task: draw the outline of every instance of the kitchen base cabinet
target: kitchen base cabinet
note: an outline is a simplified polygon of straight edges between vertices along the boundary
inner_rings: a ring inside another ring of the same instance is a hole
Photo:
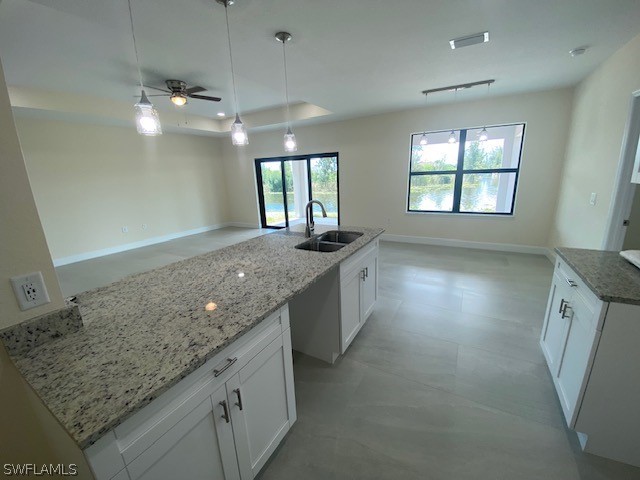
[[[640,306],[605,302],[598,299],[571,268],[563,260],[557,259],[555,271],[540,341],[563,411],[568,426],[577,432],[580,443],[585,451],[640,467],[640,417],[638,410],[640,399]]]
[[[377,300],[378,284],[378,260],[379,240],[375,240],[341,263],[338,268],[330,270],[305,291],[297,295],[290,302],[293,349],[331,364],[341,355],[345,353],[347,349],[373,311]]]
[[[378,284],[378,240],[361,252],[340,265],[340,299],[341,353],[345,353],[347,349],[374,309],[377,298]]]
[[[235,342],[227,347],[217,356],[114,429],[84,452],[98,480],[158,480],[182,478],[197,480],[252,480],[271,455],[296,419],[288,308],[285,306]]]

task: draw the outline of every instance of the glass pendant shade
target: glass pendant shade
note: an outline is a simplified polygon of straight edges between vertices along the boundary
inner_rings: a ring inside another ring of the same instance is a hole
[[[142,91],[141,98],[139,102],[134,105],[137,130],[139,134],[147,136],[155,136],[163,134],[158,113],[154,106],[148,99],[143,89]]]
[[[420,139],[419,144],[422,146],[424,146],[428,144],[428,140],[426,134],[427,133],[423,133]]]
[[[457,139],[454,131],[452,130],[449,136],[448,142],[452,144],[457,142]]]
[[[240,119],[239,115],[237,113],[235,120],[231,127],[232,144],[238,146],[244,145],[248,145],[248,137],[247,133],[246,128]]]
[[[288,128],[284,136],[284,148],[286,152],[293,152],[297,151],[297,143],[296,138],[292,131],[291,132],[291,128]]]
[[[488,138],[488,133],[485,126],[483,128],[478,134],[478,140],[482,142],[487,140]]]

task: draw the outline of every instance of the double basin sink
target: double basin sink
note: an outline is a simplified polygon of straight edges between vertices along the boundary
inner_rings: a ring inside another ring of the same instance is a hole
[[[328,252],[333,252],[338,250],[358,239],[358,238],[364,234],[360,232],[349,232],[345,231],[331,230],[310,239],[302,243],[295,246],[295,248],[309,251]]]

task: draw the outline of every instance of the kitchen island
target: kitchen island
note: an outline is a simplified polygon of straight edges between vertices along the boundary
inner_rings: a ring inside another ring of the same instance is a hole
[[[637,412],[640,400],[640,270],[614,252],[568,248],[558,248],[553,279],[540,341],[568,426],[576,431],[582,447],[585,451],[640,467],[640,417]]]
[[[242,361],[230,369],[226,357],[230,350],[239,348],[248,355],[262,342],[274,342],[279,338],[284,362],[287,363],[288,316],[287,303],[341,263],[377,239],[382,230],[354,227],[341,229],[362,232],[362,237],[334,252],[314,252],[293,248],[306,239],[300,232],[280,231],[127,278],[113,284],[78,295],[77,300],[84,326],[76,331],[12,357],[19,370],[82,450],[113,434],[115,428],[151,407],[143,408],[166,393],[174,396],[159,406],[165,408],[184,393],[179,386],[190,376],[189,386],[197,385],[200,393],[204,387],[191,377],[208,369],[215,373],[222,369],[232,372]],[[136,429],[129,424],[127,444],[119,447],[129,447]],[[286,401],[291,404],[294,392],[288,391]],[[118,478],[144,478],[132,475]]]

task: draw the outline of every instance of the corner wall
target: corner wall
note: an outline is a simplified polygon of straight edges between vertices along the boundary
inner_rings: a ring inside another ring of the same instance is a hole
[[[158,137],[145,137],[138,135],[134,128],[117,127],[18,117],[16,124],[37,206],[53,259],[57,260],[106,249],[116,249],[124,245],[223,224],[227,221],[227,200],[225,180],[222,175],[221,139],[211,137],[168,133]],[[121,232],[125,225],[129,233]]]
[[[455,240],[546,247],[556,205],[572,103],[572,89],[567,88],[528,94],[490,98],[486,100],[436,106],[312,126],[293,126],[302,154],[308,154],[338,151],[340,164],[340,196],[341,220],[344,225],[381,226],[388,234],[451,239]],[[514,217],[494,217],[445,214],[406,214],[410,134],[424,131],[512,123],[527,122],[516,206]],[[253,158],[284,156],[281,130],[250,134],[248,147],[232,147],[229,137],[223,139],[223,146],[231,221],[258,225],[258,217]]]
[[[626,122],[628,117],[632,93],[640,88],[640,34],[615,53],[582,82],[576,88],[565,167],[563,173],[557,209],[549,241],[551,247],[559,246],[600,249],[605,237],[609,213],[616,187],[615,183]],[[588,203],[592,192],[597,193],[599,199],[594,207]]]

